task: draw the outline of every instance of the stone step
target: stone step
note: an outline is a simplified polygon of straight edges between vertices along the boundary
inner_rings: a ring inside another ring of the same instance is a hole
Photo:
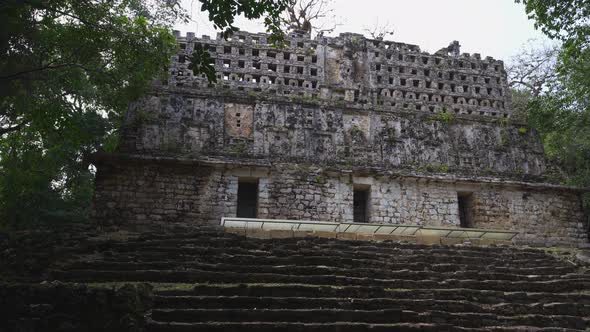
[[[585,278],[543,281],[516,281],[494,280],[466,280],[458,279],[436,280],[415,280],[410,273],[398,276],[408,279],[379,279],[364,277],[353,277],[330,275],[312,275],[306,276],[270,273],[242,273],[225,271],[221,272],[200,270],[182,271],[156,270],[116,271],[82,270],[52,271],[51,275],[54,279],[71,281],[86,282],[131,281],[157,282],[161,283],[172,282],[197,283],[211,282],[220,283],[289,283],[323,285],[328,284],[339,286],[349,285],[366,286],[377,286],[389,288],[460,288],[483,289],[510,291],[526,291],[533,292],[537,291],[568,292],[584,289],[590,286],[590,280]]]
[[[337,269],[372,272],[377,268],[379,272],[386,271],[397,271],[401,270],[418,271],[453,272],[459,271],[470,272],[479,272],[505,274],[509,274],[517,279],[521,277],[527,278],[531,275],[547,276],[552,275],[561,277],[570,274],[574,274],[579,269],[574,266],[541,266],[532,268],[510,267],[498,267],[490,265],[483,268],[466,264],[453,264],[449,263],[439,264],[428,264],[421,262],[406,263],[386,262],[378,262],[368,260],[332,259],[321,257],[317,259],[305,257],[297,259],[265,257],[251,259],[238,256],[229,256],[225,255],[221,257],[200,257],[196,259],[186,260],[147,261],[130,259],[130,257],[110,257],[106,260],[88,261],[75,261],[68,265],[68,269],[121,270],[165,270],[192,269],[215,265],[219,266],[218,262],[222,261],[227,265],[242,266],[255,265],[260,269],[293,267],[300,268],[320,267],[324,269]],[[257,269],[258,273],[262,271]]]
[[[195,332],[199,331],[214,332],[274,332],[278,331],[293,332],[362,332],[366,331],[375,332],[409,332],[462,331],[466,330],[452,327],[450,324],[408,324],[404,323],[394,324],[341,323],[343,322],[325,323],[276,322],[218,322],[196,323],[164,322],[150,321],[147,327],[147,332]]]
[[[514,259],[536,259],[549,257],[546,253],[540,250],[532,251],[525,251],[517,249],[497,251],[490,250],[489,252],[473,249],[477,247],[451,246],[424,246],[417,248],[407,247],[401,244],[396,245],[392,244],[379,246],[375,245],[365,245],[359,246],[347,245],[347,241],[336,241],[328,243],[314,243],[309,241],[301,240],[295,242],[286,240],[279,242],[271,242],[263,240],[252,241],[236,239],[228,237],[216,238],[218,237],[205,237],[191,241],[187,240],[179,241],[170,240],[164,241],[146,241],[122,243],[113,243],[110,247],[115,250],[122,251],[135,251],[153,248],[186,248],[197,247],[232,248],[230,247],[252,250],[288,250],[292,251],[309,250],[317,250],[322,249],[343,252],[377,252],[383,254],[398,255],[427,253],[432,255],[441,254],[451,254],[469,257],[503,258],[510,257]]]
[[[150,317],[156,321],[179,322],[225,322],[229,321],[242,322],[294,322],[317,323],[344,322],[355,322],[381,324],[404,323],[419,323],[452,324],[457,326],[481,328],[487,326],[525,326],[571,328],[576,329],[584,329],[590,326],[588,318],[562,315],[526,315],[504,316],[486,313],[454,313],[432,310],[417,312],[399,309],[367,310],[319,309],[258,309],[254,310],[246,309],[153,309]]]
[[[521,304],[562,302],[567,303],[573,302],[584,305],[590,305],[590,293],[575,293],[523,292],[519,291],[511,292],[488,290],[459,288],[441,289],[387,289],[375,286],[347,286],[337,287],[330,285],[280,284],[199,284],[188,290],[171,289],[155,291],[160,296],[208,296],[212,297],[221,296],[266,297],[281,297],[332,298],[351,298],[360,299],[383,298],[397,299],[401,298],[449,300],[476,302],[482,304],[515,303]]]
[[[308,256],[317,257],[351,259],[363,259],[378,262],[388,261],[393,262],[419,262],[435,264],[445,263],[466,264],[478,266],[485,266],[492,265],[502,267],[524,267],[547,266],[567,266],[567,264],[548,256],[538,259],[511,259],[507,257],[500,259],[495,259],[483,257],[465,257],[457,254],[441,255],[430,254],[390,255],[372,252],[345,252],[322,250],[306,250],[292,251],[277,249],[266,251],[256,251],[233,247],[220,248],[204,247],[162,247],[158,248],[147,248],[136,251],[112,251],[103,253],[109,257],[125,255],[139,259],[156,259],[160,260],[169,259],[188,259],[207,256],[214,257],[222,255],[246,255],[256,257],[277,257],[299,259],[305,260]]]
[[[490,332],[570,332],[583,331],[576,329],[567,329],[550,327],[544,328],[525,326],[502,327],[494,326],[488,326],[480,328],[466,328],[454,326],[450,324],[413,324],[409,323],[387,324],[347,323],[310,323],[274,322],[270,323],[266,322],[218,322],[196,323],[162,322],[149,321],[148,328],[148,332],[191,332],[196,331],[219,332],[232,332],[236,331],[247,332],[274,332],[278,331],[295,332],[363,332],[367,331],[372,332],[415,332],[420,331],[431,332]]]
[[[205,236],[193,239],[182,238],[178,239],[132,241],[115,245],[115,248],[125,248],[129,250],[145,249],[149,247],[186,246],[221,246],[228,247],[228,244],[235,244],[236,247],[265,250],[279,247],[288,250],[311,249],[329,249],[341,251],[374,251],[391,254],[409,254],[427,251],[432,254],[453,252],[460,253],[464,256],[478,257],[483,256],[497,258],[508,256],[526,258],[539,258],[547,255],[542,250],[528,249],[488,247],[484,248],[467,246],[434,246],[391,243],[368,243],[364,241],[359,241],[329,240],[329,242],[318,242],[325,239],[317,239],[313,241],[305,239],[254,240],[239,238],[233,238],[226,235],[222,237],[215,237]]]
[[[204,262],[218,262],[218,259],[246,262],[250,261],[261,262],[267,265],[284,265],[289,263],[325,265],[329,262],[340,265],[346,264],[350,265],[367,264],[378,266],[385,264],[413,264],[418,263],[426,266],[450,264],[456,264],[468,266],[478,270],[492,268],[499,269],[504,268],[533,269],[539,267],[553,267],[572,271],[580,269],[576,265],[550,258],[534,260],[510,260],[506,259],[492,264],[483,264],[482,259],[465,258],[460,256],[454,255],[435,256],[431,255],[407,255],[385,256],[371,255],[364,257],[357,255],[344,256],[339,252],[332,256],[327,251],[319,251],[303,254],[294,251],[288,255],[282,255],[278,256],[268,252],[250,252],[239,249],[235,250],[229,249],[225,252],[217,252],[208,248],[200,248],[201,254],[181,254],[171,255],[167,252],[148,251],[124,253],[116,252],[105,252],[109,260],[132,261],[169,261],[173,262],[180,261],[193,261],[195,257]]]
[[[193,288],[156,290],[155,306],[149,316],[148,331],[278,331],[400,331],[570,331],[587,329],[590,315],[590,274],[576,266],[540,250],[524,248],[428,245],[387,242],[348,241],[320,238],[301,238],[258,240],[225,233],[216,228],[191,232],[168,234],[147,233],[127,241],[98,241],[78,251],[79,260],[54,269],[52,276],[59,280],[94,282],[117,282],[196,283]]]
[[[145,263],[166,261],[171,264],[182,264],[188,262],[210,263],[214,264],[220,261],[238,265],[263,265],[278,266],[289,265],[312,266],[338,266],[344,268],[353,268],[359,266],[370,268],[400,269],[446,271],[455,271],[459,270],[470,271],[486,271],[502,273],[509,273],[527,275],[580,273],[585,274],[590,273],[572,265],[559,265],[551,261],[504,262],[496,264],[483,264],[481,258],[475,262],[464,261],[456,257],[431,257],[427,258],[417,257],[402,259],[357,258],[336,256],[307,256],[296,254],[281,257],[273,256],[259,256],[236,254],[214,254],[208,255],[206,251],[201,255],[192,255],[144,252],[135,254],[107,253],[103,254],[102,260],[114,262],[130,262]],[[90,261],[97,258],[94,254],[89,257],[81,256],[80,261]]]
[[[283,275],[313,276],[322,275],[342,276],[360,278],[393,279],[418,279],[425,280],[468,279],[504,280],[513,281],[547,281],[556,280],[587,279],[590,283],[590,275],[571,274],[561,275],[521,275],[513,273],[501,273],[485,271],[432,271],[394,270],[383,268],[366,268],[362,266],[355,268],[344,268],[320,265],[315,266],[285,265],[279,266],[257,265],[237,265],[220,263],[215,264],[200,263],[196,262],[186,266],[175,266],[170,270],[179,271],[197,270],[215,272],[260,273]],[[118,271],[158,270],[162,269],[161,265],[155,265],[143,263],[113,263],[97,261],[93,262],[80,262],[68,268],[75,270],[95,270]]]
[[[499,315],[506,315],[541,314],[548,315],[555,314],[585,317],[590,317],[590,306],[574,302],[568,303],[560,303],[556,302],[548,303],[537,302],[529,304],[509,303],[505,302],[492,305],[485,305],[463,300],[439,300],[432,298],[422,299],[410,298],[372,298],[368,299],[360,298],[282,297],[214,296],[155,296],[155,307],[162,309],[181,309],[186,308],[215,309],[335,309],[358,310],[376,310],[388,308],[397,308],[418,312],[430,310],[444,311],[458,313],[464,312],[481,313],[489,313]]]

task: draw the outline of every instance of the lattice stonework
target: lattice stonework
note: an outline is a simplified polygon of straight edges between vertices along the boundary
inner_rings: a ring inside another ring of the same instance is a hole
[[[197,39],[191,32],[186,37],[177,35],[180,50],[171,67],[171,80],[164,84],[176,87],[208,89],[212,87],[204,76],[193,76],[188,67],[187,59],[197,44],[207,49],[212,57],[218,81],[215,86],[232,91],[264,92],[267,96],[291,97],[295,96],[335,102],[347,101],[354,105],[370,105],[386,111],[415,111],[427,113],[451,112],[457,114],[509,118],[512,112],[506,73],[503,62],[489,57],[483,58],[478,54],[451,52],[444,48],[433,54],[422,51],[418,46],[390,41],[372,40],[357,34],[346,33],[336,37],[319,37],[312,39],[308,36],[294,33],[288,36],[288,42],[285,48],[278,49],[267,42],[267,35],[240,32],[226,40],[220,37],[211,40],[207,35]]]

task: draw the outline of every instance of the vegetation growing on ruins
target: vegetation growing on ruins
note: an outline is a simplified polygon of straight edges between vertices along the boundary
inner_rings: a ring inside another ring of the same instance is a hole
[[[23,225],[42,221],[52,222],[60,220],[76,221],[84,218],[92,195],[93,175],[90,169],[90,155],[99,149],[110,149],[120,120],[130,101],[141,96],[153,78],[165,74],[164,68],[176,46],[170,28],[174,21],[186,18],[176,1],[157,1],[148,6],[147,2],[122,0],[114,1],[11,1],[2,3],[0,13],[2,60],[0,64],[0,170],[0,219],[4,225]]]
[[[518,61],[510,72],[517,75],[511,77],[513,82],[522,83],[515,85],[517,96],[525,96],[525,115],[530,125],[539,131],[542,137],[547,157],[557,165],[561,171],[561,181],[567,184],[582,186],[590,186],[590,98],[590,30],[587,19],[590,15],[590,2],[583,0],[516,0],[525,5],[526,13],[546,35],[561,44],[556,49],[548,48],[522,54],[523,61]],[[590,207],[590,197],[586,196],[585,202]]]
[[[502,128],[500,132],[501,144],[501,146],[505,146],[508,142],[508,133],[506,129],[504,128]]]
[[[239,140],[230,145],[228,150],[231,154],[235,154],[237,156],[244,156],[247,154],[248,150],[247,145],[244,141],[240,140]]]
[[[356,125],[355,125],[350,128],[349,133],[353,140],[356,139],[363,139],[361,138],[365,135],[364,134],[363,130]]]
[[[58,0],[54,1],[4,1],[0,6],[0,46],[1,50],[0,75],[0,227],[19,227],[43,222],[78,221],[86,219],[92,195],[94,174],[90,159],[91,154],[99,150],[112,150],[117,144],[118,126],[130,103],[145,92],[153,78],[166,75],[170,58],[177,46],[171,30],[174,23],[188,19],[178,0],[141,1],[137,0],[90,0],[86,1]],[[248,18],[264,18],[264,23],[275,40],[279,41],[282,37],[279,17],[287,2],[282,0],[248,0],[236,2],[221,0],[200,0],[202,7],[216,27],[227,34],[238,29],[233,25],[235,16],[242,14]],[[193,57],[193,61],[201,60],[206,63],[206,58]],[[211,68],[195,66],[197,71]]]
[[[335,17],[333,14],[334,10],[332,0],[290,0],[283,12],[282,19],[284,29],[301,31],[311,33],[313,28],[317,34],[321,34],[333,32],[336,27],[341,24],[336,22]]]
[[[453,113],[449,112],[447,112],[446,108],[442,110],[444,111],[442,112],[440,112],[433,116],[433,119],[442,122],[446,124],[451,124],[455,119],[455,117]]]
[[[421,171],[425,171],[431,173],[448,173],[450,169],[448,165],[438,163],[434,163],[432,164],[428,164],[422,167],[419,166],[417,169]]]
[[[288,97],[290,101],[295,103],[310,104],[318,105],[320,103],[318,99],[310,96],[293,95]]]

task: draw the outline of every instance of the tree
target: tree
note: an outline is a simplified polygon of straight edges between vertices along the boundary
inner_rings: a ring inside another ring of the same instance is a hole
[[[507,65],[508,81],[512,94],[512,104],[515,111],[514,117],[522,120],[526,120],[528,116],[528,103],[534,98],[547,93],[557,86],[557,75],[556,70],[559,47],[556,45],[544,45],[541,47],[534,46],[533,41],[529,41],[517,55],[511,58],[509,64]]]
[[[540,28],[545,34],[551,38],[579,44],[577,45],[588,44],[587,37],[589,33],[589,28],[587,19],[590,17],[590,3],[585,0],[516,0],[516,3],[523,3],[525,6],[525,10],[529,18],[535,21],[535,27]]]
[[[565,172],[564,183],[580,186],[590,186],[590,27],[588,20],[590,16],[590,2],[583,0],[516,0],[517,3],[523,3],[527,14],[546,35],[563,43],[557,58],[554,75],[555,79],[548,90],[536,89],[539,93],[530,100],[527,108],[530,124],[540,132],[548,158],[559,165]],[[590,209],[590,195],[586,195],[585,200],[586,207]],[[531,68],[536,65],[532,61]]]
[[[539,96],[543,91],[547,91],[556,84],[557,76],[556,70],[559,48],[557,45],[537,47],[532,46],[531,43],[522,49],[520,53],[513,57],[507,67],[508,77],[510,87],[514,89],[527,91],[533,96]]]
[[[18,225],[56,219],[80,219],[88,205],[92,190],[92,175],[89,169],[89,155],[105,144],[109,135],[113,135],[129,101],[138,97],[145,91],[153,77],[164,74],[164,67],[175,49],[174,39],[169,30],[169,24],[182,16],[177,3],[164,1],[151,3],[151,7],[141,1],[121,0],[114,1],[30,0],[26,1],[5,1],[0,6],[0,147],[0,218],[5,224]]]
[[[0,67],[0,120],[2,124],[1,134],[21,130],[32,125],[51,126],[71,113],[82,112],[89,108],[114,113],[126,107],[125,102],[145,88],[150,78],[159,73],[174,49],[173,38],[164,25],[170,16],[177,17],[173,7],[162,5],[157,8],[163,10],[162,14],[150,15],[147,7],[133,1],[32,1],[7,1],[2,4],[0,20],[0,49],[2,56]]]
[[[394,30],[390,23],[388,22],[382,25],[377,20],[373,26],[371,27],[365,27],[363,30],[368,33],[369,36],[373,39],[379,40],[383,40],[386,36],[391,36],[394,34]]]
[[[281,16],[287,9],[292,4],[292,0],[243,0],[237,1],[229,0],[199,0],[202,4],[201,10],[209,13],[209,19],[213,24],[216,29],[221,30],[224,38],[227,38],[239,29],[233,25],[235,17],[241,15],[248,19],[256,19],[264,17],[264,24],[269,35],[268,42],[279,47],[284,44],[283,18]],[[210,82],[216,82],[216,77],[215,72],[209,52],[200,45],[196,45],[192,55],[190,57],[190,62],[188,68],[193,71],[193,75],[205,74]]]
[[[199,0],[202,4],[201,11],[207,11],[209,14],[209,20],[213,23],[215,28],[222,31],[225,38],[229,37],[233,33],[240,29],[233,25],[235,17],[242,15],[248,19],[255,19],[264,18],[264,23],[266,30],[270,33],[269,42],[280,44],[283,40],[284,36],[284,32],[282,28],[282,20],[281,15],[290,5],[292,0]]]
[[[587,20],[590,16],[590,2],[585,0],[516,0],[517,3],[523,3],[529,18],[535,21],[535,26],[540,29],[550,38],[561,41],[563,45],[559,55],[558,72],[562,80],[569,85],[568,87],[581,98],[590,94],[590,78],[588,74],[590,67],[590,24]]]
[[[330,0],[288,0],[288,4],[283,12],[282,21],[286,30],[298,31],[302,31],[307,33],[311,33],[313,28],[319,34],[329,33],[334,31],[338,24],[333,22],[327,24],[320,22],[328,18],[334,20],[335,18],[333,14],[332,1]]]
[[[141,96],[148,90],[153,79],[166,74],[170,58],[176,51],[176,43],[171,32],[172,25],[178,20],[186,20],[186,15],[178,0],[7,0],[0,3],[0,225],[12,227],[57,220],[80,220],[85,219],[92,195],[93,177],[89,156],[99,149],[114,149],[117,143],[117,130],[130,102]],[[236,29],[233,24],[235,16],[242,14],[248,18],[264,18],[266,26],[278,40],[281,36],[279,16],[285,8],[286,0],[200,0],[203,10],[207,11],[215,26],[227,35]],[[195,68],[196,72],[208,68]],[[196,56],[195,62],[203,61]]]

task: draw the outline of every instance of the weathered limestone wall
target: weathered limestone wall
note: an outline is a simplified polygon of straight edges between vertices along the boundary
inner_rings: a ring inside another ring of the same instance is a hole
[[[104,226],[118,225],[123,220],[126,225],[192,223],[206,222],[217,225],[223,216],[236,216],[238,183],[239,178],[258,178],[258,217],[273,219],[316,220],[343,222],[353,222],[353,188],[360,185],[370,189],[368,208],[370,223],[426,225],[448,227],[459,226],[458,193],[470,192],[474,203],[471,227],[480,228],[514,230],[521,232],[516,242],[541,245],[576,245],[586,242],[580,202],[576,194],[568,191],[520,187],[512,185],[465,183],[448,183],[429,179],[380,176],[356,176],[351,173],[327,172],[321,169],[281,164],[273,167],[258,167],[242,168],[230,165],[216,166],[181,165],[145,162],[141,164],[130,162],[108,167],[108,172],[99,174],[95,203],[96,218]]]
[[[269,177],[260,182],[259,193],[261,200],[259,204],[259,218],[306,220],[352,221],[353,207],[352,184],[347,181],[346,177],[328,176],[312,169],[304,169],[298,168],[289,170],[284,168],[280,171],[276,168]]]
[[[480,228],[496,228],[516,230],[521,233],[516,240],[530,244],[547,245],[575,243],[587,243],[587,235],[585,231],[584,218],[582,207],[579,195],[573,192],[546,190],[525,190],[495,188],[474,192],[474,214],[473,227]]]
[[[468,117],[442,118],[436,115],[407,112],[388,112],[296,103],[284,103],[265,101],[255,102],[178,94],[172,95],[151,96],[138,105],[129,113],[125,151],[130,153],[195,156],[205,155],[226,157],[238,161],[245,158],[337,165],[345,169],[354,166],[410,169],[422,173],[440,172],[490,176],[495,173],[514,178],[539,177],[545,170],[543,148],[535,132],[519,125],[496,121],[475,121]]]
[[[312,164],[338,164],[345,169],[351,166],[410,169],[420,173],[445,172],[478,175],[500,175],[513,178],[532,178],[541,176],[545,169],[542,145],[536,134],[521,124],[511,122],[511,100],[502,61],[461,53],[457,42],[433,54],[424,53],[415,45],[368,39],[361,35],[348,33],[335,37],[321,37],[314,39],[295,33],[288,36],[286,49],[277,49],[267,43],[267,35],[238,32],[228,39],[177,35],[180,53],[172,59],[169,80],[156,83],[151,94],[131,108],[125,126],[122,151],[129,153],[192,156],[212,155],[228,157],[238,162],[245,158],[300,162]],[[208,50],[214,62],[218,81],[211,85],[204,76],[194,76],[188,68],[190,54],[198,47]]]
[[[109,226],[187,222],[191,223],[207,221],[218,223],[221,215],[236,213],[235,194],[237,190],[237,182],[227,179],[224,174],[209,167],[174,165],[157,165],[146,162],[144,163],[127,163],[102,165],[99,169],[97,176],[94,203],[94,218],[103,226]]]
[[[377,223],[408,224],[436,226],[459,226],[459,218],[457,200],[457,191],[451,186],[439,183],[417,181],[416,179],[390,179],[382,178],[374,181],[367,181],[371,184],[370,207],[370,221]]]

